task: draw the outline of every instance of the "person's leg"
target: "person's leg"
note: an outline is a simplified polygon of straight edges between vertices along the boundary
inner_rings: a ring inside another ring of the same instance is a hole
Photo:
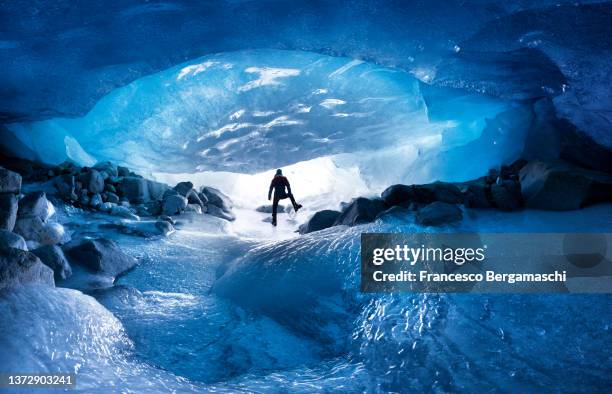
[[[275,225],[276,225],[277,221],[277,212],[279,199],[278,199],[275,195],[273,199],[272,212],[272,224]]]
[[[289,194],[289,197],[293,206],[295,212],[297,212],[302,206],[302,205],[297,203],[293,195],[294,194]]]

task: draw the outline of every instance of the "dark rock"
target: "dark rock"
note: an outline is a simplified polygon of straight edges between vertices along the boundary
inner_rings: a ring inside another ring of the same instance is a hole
[[[150,198],[147,180],[137,177],[130,176],[128,177],[124,177],[121,182],[118,186],[118,188],[123,197],[127,198],[131,203],[137,204],[146,202],[150,200]]]
[[[18,218],[15,225],[14,232],[22,236],[27,240],[36,242],[42,245],[50,245],[59,243],[63,240],[65,232],[63,227],[60,223],[50,222],[45,223],[38,217],[27,217],[25,218]]]
[[[26,243],[23,237],[17,234],[7,230],[0,230],[0,252],[7,249],[14,248],[28,251]]]
[[[230,212],[233,204],[230,198],[219,190],[215,188],[211,187],[202,187],[201,193],[207,197],[208,203],[216,206],[227,212]]]
[[[10,193],[0,194],[0,229],[11,231],[13,231],[15,224],[17,216],[18,208],[17,198],[14,194]]]
[[[65,200],[70,201],[76,201],[78,198],[75,192],[75,177],[70,174],[65,174],[60,176],[59,176],[54,179],[54,185],[58,192],[59,196]]]
[[[40,283],[54,286],[53,272],[50,268],[43,264],[37,256],[30,252],[14,248],[10,248],[0,253],[0,289],[6,288],[21,284],[34,283]]]
[[[360,224],[372,222],[379,213],[387,209],[388,207],[383,200],[378,198],[374,199],[371,199],[360,197],[353,201],[343,210],[334,223],[334,225],[347,225],[352,226]]]
[[[189,204],[195,204],[200,206],[201,207],[205,205],[201,200],[198,195],[198,193],[194,190],[193,189],[189,191],[186,196]]]
[[[100,205],[99,210],[103,212],[107,212],[110,213],[114,205],[115,207],[116,205],[117,204],[109,202],[105,202]]]
[[[207,214],[218,217],[222,219],[230,221],[234,221],[235,220],[235,216],[230,212],[226,211],[215,205],[211,204],[207,205]]]
[[[117,167],[118,172],[118,176],[121,177],[126,177],[130,175],[130,172],[128,168],[120,166]]]
[[[185,209],[186,212],[194,212],[198,214],[202,214],[202,208],[200,204],[187,204],[186,208]]]
[[[149,220],[144,221],[133,221],[127,222],[125,221],[117,223],[106,223],[99,226],[102,228],[108,228],[116,230],[124,234],[142,237],[152,237],[162,235],[166,235],[173,231],[174,229],[170,223],[164,222],[168,225],[158,224],[161,221]]]
[[[463,195],[457,186],[451,183],[439,182],[421,185],[403,185],[399,184],[388,187],[381,195],[382,199],[388,206],[401,205],[406,206],[412,202],[419,204],[428,204],[435,201],[440,201],[450,203],[461,203],[463,200]]]
[[[118,205],[113,205],[110,211],[111,216],[112,215],[117,216],[138,221],[140,218],[135,214],[127,207]]]
[[[110,183],[105,183],[105,190],[106,192],[116,194],[117,192],[116,188]]]
[[[114,177],[118,176],[118,169],[115,165],[108,161],[104,161],[106,162],[100,162],[96,164],[93,168],[101,172],[105,172],[108,176],[109,177]]]
[[[90,199],[89,205],[94,208],[99,208],[99,206],[103,203],[102,198],[100,194],[94,194]]]
[[[170,189],[168,185],[150,180],[147,180],[147,186],[150,200],[160,200],[162,199],[165,192]]]
[[[456,222],[462,220],[463,216],[461,209],[453,204],[436,201],[418,210],[415,219],[418,224],[426,226],[436,226]]]
[[[48,245],[32,250],[32,251],[45,265],[52,269],[54,273],[55,281],[65,279],[72,275],[72,270],[61,248],[54,245]]]
[[[174,215],[179,214],[184,211],[187,206],[188,201],[184,196],[180,195],[171,195],[164,198],[162,208],[162,213],[165,215]]]
[[[162,202],[160,201],[151,201],[149,202],[144,204],[144,207],[146,211],[146,216],[156,216],[161,214],[162,210]]]
[[[179,182],[174,188],[179,194],[185,197],[187,197],[188,193],[193,189],[193,183],[191,182]]]
[[[91,171],[86,172],[84,177],[81,179],[84,185],[86,185],[90,193],[95,194],[100,193],[104,191],[104,178],[101,173],[94,169],[89,170]]]
[[[177,191],[173,189],[169,189],[165,191],[162,196],[162,200],[164,200],[168,197],[170,196],[179,195],[178,191]]]
[[[44,221],[48,219],[53,214],[54,210],[50,202],[47,200],[45,192],[41,191],[38,191],[29,193],[19,201],[18,218],[38,216]]]
[[[172,224],[173,226],[175,223],[175,222],[173,218],[169,216],[165,215],[161,215],[160,217],[159,215],[159,220],[166,221]]]
[[[266,213],[272,213],[272,205],[263,205],[261,206],[260,206],[255,209],[257,212]],[[280,213],[286,212],[285,211],[285,206],[280,204],[279,204],[277,208],[277,212]]]
[[[86,189],[84,189],[82,190],[86,192],[84,194],[83,192],[79,198],[79,203],[84,207],[88,206],[90,201],[90,199],[88,195],[87,194]]]
[[[327,228],[332,227],[339,216],[340,216],[341,212],[333,210],[323,210],[315,213],[306,223],[302,224],[299,228],[299,233],[304,234],[312,232],[321,230]]]
[[[208,200],[207,196],[203,193],[198,193],[198,196],[204,205],[208,204]]]
[[[120,250],[118,246],[113,241],[102,238],[98,238],[93,240],[84,240],[68,246],[64,250],[71,264],[73,265],[77,264],[85,267],[95,272],[104,273],[112,276],[116,276],[130,269],[136,265],[137,261]]]
[[[389,216],[396,217],[407,217],[413,213],[413,207],[407,207],[400,205],[396,205],[380,213],[376,216],[375,220],[382,219]]]
[[[21,185],[22,179],[21,175],[15,172],[6,169],[0,166],[0,193],[8,193],[19,194],[21,190]]]
[[[162,233],[160,234],[166,235],[174,231],[174,228],[170,222],[163,220],[159,220],[155,222],[155,227]]]
[[[560,161],[549,162],[533,161],[521,169],[520,174],[521,191],[527,208],[550,210],[569,210],[576,209],[596,203],[612,201],[612,176],[600,172],[588,170]]]
[[[108,202],[117,204],[120,200],[118,196],[114,193],[109,191],[106,195],[107,195],[106,200]]]
[[[504,180],[499,183],[496,183],[491,186],[491,197],[493,205],[501,210],[510,211],[519,209],[523,206],[523,202],[521,192],[521,187],[518,182],[510,180]]]
[[[490,185],[487,184],[486,179],[484,177],[477,180],[466,182],[461,185],[464,198],[464,205],[469,208],[492,208],[493,206],[490,200]]]

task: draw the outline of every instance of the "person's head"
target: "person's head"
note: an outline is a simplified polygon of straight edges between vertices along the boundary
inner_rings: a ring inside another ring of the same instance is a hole
[[[277,169],[276,172],[276,176],[282,176],[282,169]]]

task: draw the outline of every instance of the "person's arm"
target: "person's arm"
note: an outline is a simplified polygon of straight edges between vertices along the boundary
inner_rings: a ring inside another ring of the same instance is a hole
[[[273,182],[274,184],[273,180],[270,184],[268,195],[268,200],[272,199],[271,198],[271,196],[273,188]]]
[[[291,195],[292,194],[291,189],[289,182],[287,178],[285,178],[286,180],[286,186],[288,194],[289,195]]]

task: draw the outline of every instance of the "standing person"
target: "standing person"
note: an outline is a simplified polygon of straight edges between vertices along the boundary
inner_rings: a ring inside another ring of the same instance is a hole
[[[274,195],[272,211],[272,225],[276,226],[277,222],[277,214],[278,204],[279,200],[283,199],[290,198],[290,199],[296,213],[303,205],[297,203],[294,198],[291,191],[290,185],[286,177],[283,176],[281,168],[276,171],[276,174],[272,180],[269,188],[268,199],[269,201],[272,196],[272,192],[274,189]]]

